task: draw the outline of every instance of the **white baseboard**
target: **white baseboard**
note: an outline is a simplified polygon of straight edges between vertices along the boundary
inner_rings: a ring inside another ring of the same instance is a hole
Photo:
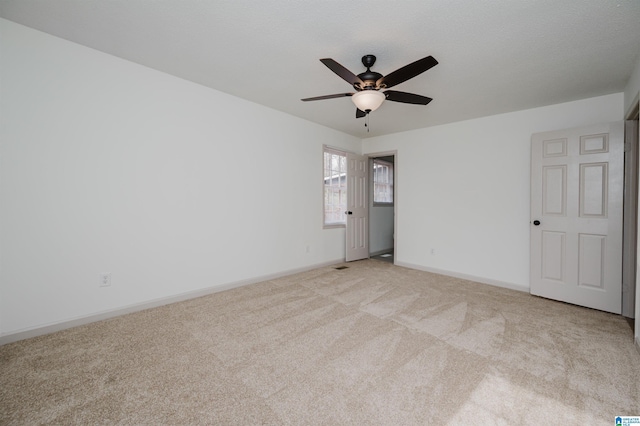
[[[6,344],[63,330],[135,312],[196,298],[223,291],[239,287],[279,278],[327,266],[343,263],[345,259],[338,259],[308,266],[238,281],[179,294],[119,308],[100,312],[93,314],[36,327],[0,335],[0,346]]]
[[[445,270],[417,265],[409,263],[395,261],[395,265],[423,271],[452,277],[480,283],[529,293],[529,287],[517,284],[481,277]]]

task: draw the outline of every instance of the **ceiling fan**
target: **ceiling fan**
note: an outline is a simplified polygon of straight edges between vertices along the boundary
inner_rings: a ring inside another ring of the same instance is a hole
[[[300,99],[304,101],[313,101],[344,97],[351,97],[357,108],[356,113],[356,118],[364,117],[379,107],[385,99],[390,101],[421,105],[426,105],[433,100],[425,96],[392,90],[381,91],[381,89],[387,89],[406,81],[428,70],[439,63],[431,56],[425,57],[398,69],[385,76],[369,69],[374,65],[376,58],[373,54],[362,56],[362,63],[368,69],[364,72],[356,75],[334,60],[329,58],[319,60],[340,77],[353,86],[355,93],[343,93]]]

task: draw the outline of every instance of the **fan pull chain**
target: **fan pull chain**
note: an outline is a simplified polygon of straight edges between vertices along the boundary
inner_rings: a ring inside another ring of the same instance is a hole
[[[365,116],[365,122],[364,126],[367,128],[367,132],[371,131],[370,130],[369,123],[369,114],[368,112]]]

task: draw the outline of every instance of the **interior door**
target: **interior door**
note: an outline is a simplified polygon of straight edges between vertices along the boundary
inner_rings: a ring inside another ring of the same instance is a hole
[[[369,258],[368,229],[367,180],[367,167],[368,161],[367,157],[349,153],[347,153],[347,211],[344,213],[347,215],[346,226],[346,261],[352,261]]]
[[[622,231],[624,128],[621,122],[566,130],[534,134],[531,143],[531,222],[530,226],[531,256],[530,287],[531,294],[619,314],[621,309],[622,269]]]

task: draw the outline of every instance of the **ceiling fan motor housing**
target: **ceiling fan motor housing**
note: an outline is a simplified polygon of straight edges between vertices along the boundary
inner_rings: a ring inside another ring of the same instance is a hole
[[[368,69],[357,76],[361,79],[364,84],[354,84],[354,88],[357,90],[364,90],[369,89],[378,90],[379,88],[376,83],[383,75],[379,73],[369,70],[375,64],[376,58],[374,55],[366,55],[362,57],[362,64]]]

